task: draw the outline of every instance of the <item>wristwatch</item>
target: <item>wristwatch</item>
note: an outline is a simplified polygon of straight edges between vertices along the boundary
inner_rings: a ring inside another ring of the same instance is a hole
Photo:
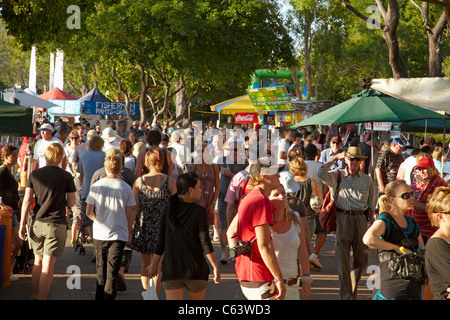
[[[301,278],[302,283],[303,282],[307,282],[311,283],[313,282],[313,278],[308,274],[305,275],[304,274]]]

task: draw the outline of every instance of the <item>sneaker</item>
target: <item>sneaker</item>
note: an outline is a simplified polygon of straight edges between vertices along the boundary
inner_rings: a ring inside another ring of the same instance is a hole
[[[319,259],[317,254],[314,253],[313,252],[309,258],[309,261],[311,265],[319,269],[322,269],[323,266],[320,264]]]

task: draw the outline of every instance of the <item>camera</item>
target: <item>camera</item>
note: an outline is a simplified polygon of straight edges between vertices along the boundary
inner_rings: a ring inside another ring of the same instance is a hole
[[[230,255],[233,259],[234,258],[240,255],[248,255],[251,253],[252,249],[252,245],[254,242],[255,241],[250,242],[248,241],[244,241],[238,240],[235,244],[235,246],[231,248],[230,249]]]

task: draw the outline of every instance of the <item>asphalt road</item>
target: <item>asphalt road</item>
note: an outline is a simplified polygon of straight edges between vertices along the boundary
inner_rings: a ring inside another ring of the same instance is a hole
[[[48,300],[95,300],[96,274],[95,263],[91,262],[93,247],[90,243],[85,245],[86,255],[80,255],[68,244],[63,255],[56,262],[54,277]],[[336,260],[334,256],[334,244],[331,239],[333,237],[329,235],[319,258],[324,268],[320,269],[311,268],[311,274],[313,278],[311,300],[339,300],[339,290]],[[221,284],[215,284],[209,280],[206,296],[206,300],[226,300],[235,301],[243,299],[234,270],[234,262],[226,265],[220,265],[221,277]],[[142,300],[142,288],[140,280],[140,255],[134,251],[130,267],[124,278],[128,288],[123,292],[118,292],[116,300]],[[30,300],[32,293],[31,274],[16,274],[19,279],[8,286],[0,287],[0,300]],[[369,274],[365,274],[359,283],[358,300],[371,300],[372,290],[366,286]],[[373,253],[369,253],[369,266],[377,264],[377,256]],[[220,258],[221,252],[218,242],[213,242],[217,257]],[[81,274],[78,282],[74,281],[74,270]],[[158,298],[163,301],[165,297],[162,289]]]

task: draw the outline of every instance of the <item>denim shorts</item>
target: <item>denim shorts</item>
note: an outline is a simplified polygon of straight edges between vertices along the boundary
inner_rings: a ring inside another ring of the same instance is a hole
[[[64,224],[48,223],[42,222],[35,220],[32,224],[30,228],[30,243],[35,254],[38,255],[60,256],[64,253],[65,244],[67,236],[67,226]]]

